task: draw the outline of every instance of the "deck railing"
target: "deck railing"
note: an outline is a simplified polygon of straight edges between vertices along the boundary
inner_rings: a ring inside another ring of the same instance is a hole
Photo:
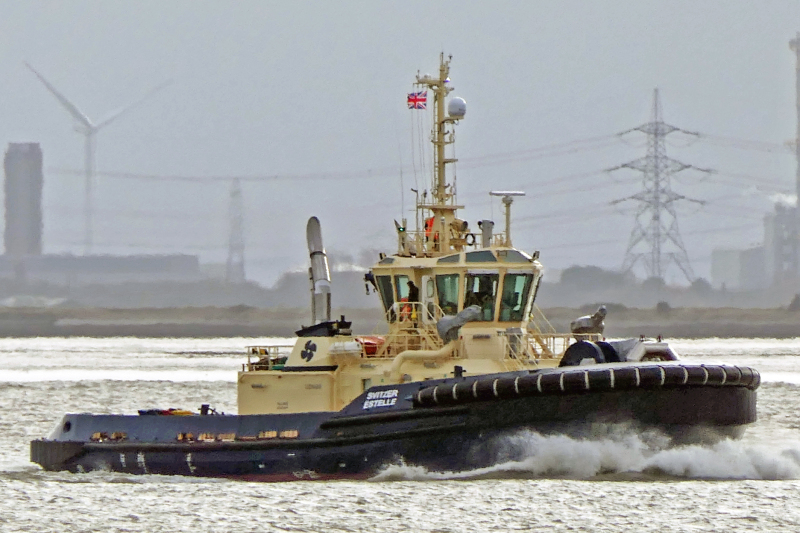
[[[529,325],[529,329],[532,329],[540,334],[557,334],[556,330],[552,325],[538,306],[534,303],[531,313]]]
[[[412,230],[406,229],[401,238],[400,251],[404,254],[413,254],[417,256],[422,256],[455,253],[459,251],[470,251],[482,247],[482,235],[480,231],[476,233],[472,232],[465,233],[461,236],[451,233],[449,237],[450,250],[441,247],[438,232],[431,230]],[[489,242],[490,246],[507,246],[508,242],[504,232],[493,233]],[[403,240],[406,246],[401,245]]]
[[[396,317],[400,328],[395,327],[388,335],[379,335],[373,332],[373,336],[385,339],[382,343],[378,342],[373,354],[369,352],[362,346],[361,357],[365,359],[382,358],[392,358],[407,350],[439,350],[445,345],[436,328],[436,321],[443,316],[441,308],[432,302],[425,306],[418,302],[396,302],[386,313],[387,319],[391,316]],[[577,341],[572,334],[558,334],[550,327],[545,328],[535,327],[525,331],[506,330],[504,347],[506,359],[521,361],[536,361],[546,359],[560,359],[568,347]],[[242,365],[242,371],[281,370],[294,345],[273,345],[271,346],[247,346],[247,362]],[[603,339],[600,334],[581,334],[581,339],[595,342]],[[452,355],[458,357],[458,349]],[[371,338],[366,335],[362,341]]]
[[[386,322],[392,324],[397,324],[406,329],[413,329],[417,328],[419,324],[432,325],[435,329],[435,323],[439,321],[445,314],[442,310],[435,302],[429,302],[426,304],[419,302],[398,301],[393,303],[391,307],[384,313]]]
[[[442,309],[436,304],[432,302],[427,303],[399,301],[393,304],[385,313],[385,320],[392,325],[389,334],[383,335],[385,342],[380,346],[375,354],[366,357],[392,357],[406,350],[436,350],[445,345],[437,333],[436,324],[444,315]],[[373,332],[373,335],[378,335],[379,324]]]
[[[242,364],[242,371],[275,370],[282,369],[286,361],[288,354],[294,347],[294,345],[274,345],[270,346],[247,346],[247,363]]]
[[[527,335],[527,341],[529,349],[532,354],[534,359],[560,359],[564,354],[567,348],[576,341],[572,334],[544,333],[529,333]],[[587,334],[582,336],[586,340],[595,342],[603,339],[601,334]]]

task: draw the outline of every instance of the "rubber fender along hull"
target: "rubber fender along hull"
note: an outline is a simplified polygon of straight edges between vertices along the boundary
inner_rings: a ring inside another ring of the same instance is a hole
[[[671,387],[553,393],[469,402],[459,405],[405,408],[401,410],[352,415],[347,413],[292,415],[296,423],[313,425],[315,429],[303,432],[300,438],[262,441],[202,442],[152,441],[95,442],[60,440],[39,440],[31,442],[31,460],[47,470],[89,471],[104,470],[135,474],[154,474],[223,477],[247,480],[280,481],[299,479],[358,479],[372,476],[385,465],[401,461],[439,471],[463,471],[492,465],[498,458],[493,442],[517,431],[528,430],[548,434],[563,434],[579,438],[592,435],[598,424],[627,424],[631,430],[657,428],[681,443],[740,436],[746,425],[756,420],[756,390],[743,385],[716,386],[686,385]],[[246,417],[237,416],[188,417],[127,417],[130,424],[171,425],[164,434],[183,422],[174,418],[184,418],[212,429],[239,423]],[[115,418],[108,415],[77,415],[95,424],[94,429]],[[459,381],[449,378],[444,385]],[[421,393],[425,384],[416,384]]]
[[[454,383],[444,383],[423,388],[414,397],[414,405],[418,407],[457,405],[473,402],[500,400],[532,396],[542,396],[581,393],[595,393],[604,391],[631,392],[641,390],[662,390],[704,387],[757,389],[760,384],[760,376],[757,371],[748,367],[720,365],[651,364],[647,365],[610,365],[560,368],[555,370],[534,372],[528,375],[504,376],[495,376]]]

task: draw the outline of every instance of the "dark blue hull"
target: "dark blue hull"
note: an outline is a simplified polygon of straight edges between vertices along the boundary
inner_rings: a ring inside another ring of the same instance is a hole
[[[624,368],[620,368],[616,380],[603,382],[600,365],[592,370],[565,369],[453,379],[372,388],[340,412],[274,415],[138,416],[78,414],[65,416],[60,427],[50,438],[31,442],[31,460],[50,470],[86,471],[99,469],[130,473],[223,477],[271,481],[302,479],[370,478],[385,465],[402,461],[437,471],[460,471],[489,466],[498,462],[501,437],[522,430],[586,437],[600,424],[629,424],[643,428],[656,428],[683,442],[740,435],[746,425],[755,421],[758,374],[750,369],[718,366],[680,365],[687,371],[669,381],[670,372],[659,371],[660,381],[643,369],[625,386]],[[703,382],[692,383],[690,369],[703,369]],[[397,397],[395,402],[370,403],[370,397]]]

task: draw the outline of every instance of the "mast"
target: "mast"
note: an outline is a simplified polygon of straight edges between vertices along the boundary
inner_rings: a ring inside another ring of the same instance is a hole
[[[451,238],[450,230],[456,220],[455,214],[458,209],[464,207],[455,204],[456,191],[454,185],[447,183],[447,165],[456,162],[455,158],[447,158],[445,154],[446,146],[454,143],[454,132],[451,126],[464,116],[464,107],[459,108],[461,112],[450,110],[448,117],[445,111],[446,96],[454,89],[450,86],[449,69],[451,55],[446,60],[441,52],[438,78],[417,74],[416,83],[430,91],[433,96],[433,105],[434,121],[432,129],[432,141],[434,149],[433,181],[431,191],[431,203],[425,203],[427,198],[423,195],[423,201],[417,203],[417,211],[430,211],[430,217],[423,216],[423,220],[433,219],[430,227],[426,227],[426,248],[429,255],[441,255],[452,252],[455,239]]]
[[[433,134],[433,143],[436,151],[434,171],[434,188],[432,192],[435,200],[444,205],[452,195],[448,195],[446,188],[446,173],[445,146],[453,142],[452,137],[449,143],[446,138],[446,130],[444,100],[447,94],[453,89],[446,85],[449,81],[449,59],[444,61],[443,52],[440,56],[440,66],[439,79],[428,84],[434,94],[434,108],[435,120]]]

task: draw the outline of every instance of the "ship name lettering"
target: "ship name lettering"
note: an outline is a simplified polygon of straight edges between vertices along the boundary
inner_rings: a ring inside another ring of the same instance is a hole
[[[385,390],[381,391],[369,392],[366,397],[366,400],[363,405],[362,409],[369,409],[377,407],[387,407],[395,405],[397,401],[398,393],[398,389],[392,389],[390,390]]]

